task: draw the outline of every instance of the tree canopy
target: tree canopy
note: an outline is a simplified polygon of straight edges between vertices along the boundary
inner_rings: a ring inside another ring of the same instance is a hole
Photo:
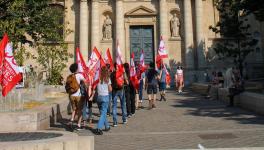
[[[51,0],[1,0],[0,3],[0,35],[1,37],[5,31],[9,36],[14,45],[15,48],[18,43],[25,44],[27,43],[31,45],[37,42],[51,39],[56,42],[57,41],[62,41],[63,39],[58,31],[63,30],[64,25],[61,22],[63,15],[64,11],[58,9],[54,9],[51,4]]]
[[[242,70],[242,64],[248,54],[255,49],[255,45],[259,42],[255,39],[249,31],[249,28],[251,28],[250,24],[248,22],[248,16],[250,13],[244,9],[245,5],[242,0],[215,0],[215,5],[219,12],[220,16],[220,21],[215,25],[217,26],[212,26],[208,27],[214,32],[220,34],[223,40],[221,42],[217,42],[214,47],[215,52],[217,53],[220,58],[232,57],[239,65],[241,70]]]
[[[51,84],[61,84],[62,78],[61,74],[65,67],[69,57],[73,56],[67,52],[67,44],[64,44],[64,37],[70,32],[66,26],[68,24],[63,21],[64,17],[65,7],[52,3],[52,0],[0,0],[0,37],[5,33],[7,33],[10,39],[13,44],[15,57],[18,64],[23,65],[24,60],[30,56],[37,61],[43,70],[47,71],[47,75],[48,74],[46,83]],[[35,49],[38,55],[34,57],[25,47],[26,43],[27,44]]]
[[[262,0],[242,0],[242,7],[247,14],[253,13],[255,15],[256,19],[260,21],[264,21],[264,1]]]

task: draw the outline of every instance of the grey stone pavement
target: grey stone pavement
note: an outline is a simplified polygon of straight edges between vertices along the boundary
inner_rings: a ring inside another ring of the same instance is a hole
[[[232,108],[228,107],[222,102],[215,100],[206,99],[202,96],[188,91],[178,96],[175,91],[171,90],[167,92],[167,101],[157,101],[157,108],[152,110],[142,109],[137,111],[135,116],[131,117],[125,125],[121,124],[121,116],[119,116],[119,122],[118,127],[111,127],[110,131],[101,136],[95,136],[95,150],[130,150],[181,149],[198,149],[197,145],[200,144],[206,148],[231,148],[254,147],[263,147],[264,150],[264,116],[260,116],[245,110],[236,107]],[[89,130],[85,130],[76,132],[80,135],[92,135]],[[112,117],[109,117],[109,121],[112,125]],[[147,108],[147,100],[145,100],[144,104]],[[94,120],[98,120],[97,116]]]

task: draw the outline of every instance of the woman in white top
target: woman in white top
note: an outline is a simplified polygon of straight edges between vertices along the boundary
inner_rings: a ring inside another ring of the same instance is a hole
[[[113,91],[112,90],[110,76],[110,74],[107,68],[105,66],[101,68],[101,71],[100,80],[97,86],[97,90],[98,94],[97,102],[99,103],[100,109],[99,107],[100,113],[100,117],[97,125],[97,129],[94,132],[94,134],[98,135],[102,135],[103,134],[102,130],[105,125],[105,131],[109,131],[110,129],[110,127],[107,118],[107,110],[109,102],[109,92]]]
[[[184,85],[183,72],[183,68],[180,66],[178,66],[176,72],[175,77],[176,87],[178,91],[178,93],[182,93],[182,90]]]

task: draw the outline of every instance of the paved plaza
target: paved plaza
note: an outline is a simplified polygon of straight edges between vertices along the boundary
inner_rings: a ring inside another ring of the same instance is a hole
[[[121,115],[119,118],[119,122],[118,127],[111,127],[110,131],[101,136],[95,136],[95,150],[143,150],[166,149],[193,149],[198,148],[197,145],[200,144],[206,148],[231,148],[254,147],[264,147],[264,117],[255,114],[236,107],[232,108],[228,107],[223,103],[219,101],[206,99],[202,96],[188,91],[178,96],[175,91],[168,91],[167,96],[167,101],[157,102],[157,108],[152,110],[142,109],[137,111],[135,116],[131,117],[125,125],[121,124]],[[87,130],[77,131],[78,135],[92,135],[91,131]],[[145,99],[144,104],[147,108],[148,103]],[[54,130],[61,130],[62,128],[55,127]],[[109,120],[112,125],[112,119],[110,116]],[[98,120],[97,116],[94,120]],[[70,116],[63,116],[66,118]]]

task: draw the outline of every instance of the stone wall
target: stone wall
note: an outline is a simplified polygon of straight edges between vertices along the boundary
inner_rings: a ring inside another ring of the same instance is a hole
[[[234,97],[234,105],[237,106],[241,107],[241,108],[255,112],[259,114],[264,115],[264,94],[258,93],[246,92],[244,92]],[[221,101],[227,104],[229,104],[229,93],[227,88],[212,88],[212,92],[211,94],[213,99]],[[204,96],[208,94],[207,93],[208,84],[197,83],[193,83],[191,86],[191,90],[197,93],[204,95]],[[254,90],[258,90],[258,88],[263,89],[263,87],[256,86]]]

